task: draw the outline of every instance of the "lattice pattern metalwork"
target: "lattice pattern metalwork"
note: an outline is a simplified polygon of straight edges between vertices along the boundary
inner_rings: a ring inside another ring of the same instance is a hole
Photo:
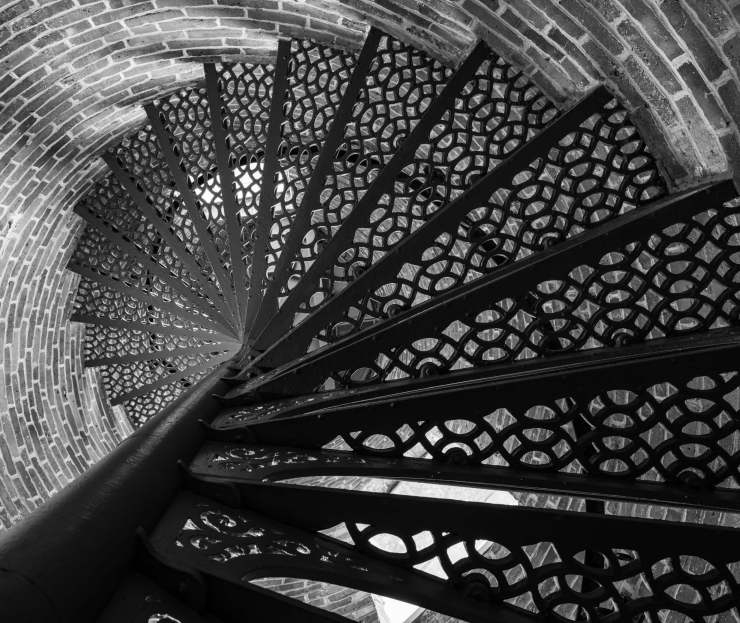
[[[525,169],[515,176],[510,186],[498,187],[488,201],[462,215],[455,227],[439,232],[431,245],[416,249],[414,261],[407,261],[392,280],[364,296],[345,311],[343,318],[321,331],[316,345],[331,342],[360,328],[395,315],[455,286],[469,282],[503,265],[516,261],[581,232],[593,225],[628,211],[662,195],[665,191],[654,160],[629,120],[626,112],[612,101],[601,114],[594,114],[575,131],[568,134],[545,156],[538,157]],[[510,89],[505,93],[516,102],[523,100],[530,107],[539,103],[543,111],[526,115],[515,108],[512,117],[527,119],[529,130],[519,143],[512,139],[504,143],[504,149],[516,147],[549,119],[552,109],[542,105],[542,96],[533,96],[529,103],[524,96],[533,89],[527,84],[523,94],[513,98]],[[380,245],[386,247],[371,258],[377,262],[390,245]],[[513,122],[514,129],[522,123]]]
[[[436,504],[431,499],[421,502],[401,496],[382,502],[383,511],[393,503],[405,517],[384,516],[368,508],[376,496],[358,498],[356,493],[310,489],[295,496],[295,502],[313,493],[324,505],[310,522],[322,527],[322,532],[340,538],[345,544],[278,523],[252,511],[230,508],[197,497],[179,501],[178,512],[163,522],[157,540],[164,541],[164,533],[179,530],[165,537],[171,556],[174,551],[183,563],[199,561],[200,568],[244,582],[264,574],[266,569],[281,569],[285,574],[341,579],[343,583],[365,588],[376,581],[377,560],[399,569],[392,576],[399,585],[405,581],[402,569],[428,569],[420,574],[439,586],[441,580],[475,603],[505,604],[517,611],[569,622],[585,615],[595,622],[648,614],[655,616],[723,615],[731,620],[738,616],[738,553],[718,546],[719,539],[704,542],[705,551],[689,538],[702,529],[674,524],[641,526],[639,522],[616,518],[590,519],[604,530],[591,538],[587,549],[578,530],[590,522],[580,513],[570,514],[571,530],[554,532],[546,526],[567,516],[560,512],[535,509],[509,510],[472,504],[467,510],[478,516],[467,524],[446,514],[445,503],[439,503],[441,516],[422,515]],[[283,486],[263,493],[268,500],[280,495],[292,497],[300,488]],[[285,505],[263,502],[281,515]],[[502,521],[507,512],[519,523]],[[342,510],[336,506],[343,499],[349,506]],[[733,531],[724,529],[725,536],[731,537]]]
[[[304,193],[316,166],[321,148],[345,91],[356,61],[356,55],[333,49],[308,40],[293,40],[291,50],[291,63],[289,67],[289,90],[285,105],[286,118],[282,130],[282,141],[280,147],[280,168],[278,182],[275,189],[277,202],[272,206],[272,221],[268,246],[267,269],[266,278],[272,279],[277,260],[287,239],[296,211],[303,203]]]
[[[535,396],[506,397],[490,404],[466,408],[446,417],[408,418],[404,422],[368,423],[339,434],[327,431],[322,438],[313,437],[309,445],[342,448],[364,456],[391,457],[423,457],[442,463],[453,461],[459,465],[502,465],[522,470],[553,471],[665,482],[702,488],[725,487],[735,489],[740,487],[740,434],[735,415],[739,409],[740,387],[738,373],[733,371],[720,374],[673,376],[668,380],[640,385],[628,385],[614,381],[604,389],[577,388],[547,401]],[[249,407],[231,412],[219,425],[257,425],[264,416]],[[254,467],[284,464],[291,459],[267,454]],[[235,457],[219,456],[212,460],[217,464],[245,461],[244,450],[237,449]]]
[[[193,372],[189,369],[184,370],[185,375],[174,373],[174,378],[163,376],[155,381],[171,381],[155,387],[145,393],[126,399],[121,403],[126,410],[133,425],[140,426],[162,411],[162,409],[172,402],[214,370],[223,359],[217,357],[207,361],[205,366],[201,364],[200,369]]]
[[[147,202],[153,207],[164,226],[170,228],[201,268],[201,276],[218,286],[212,278],[212,271],[200,245],[196,230],[179,192],[175,188],[175,183],[165,161],[159,144],[150,124],[130,136],[124,138],[120,145],[109,150],[110,155],[114,158],[126,176],[145,193]]]
[[[105,230],[113,230],[119,233],[139,251],[171,273],[175,278],[183,283],[205,302],[209,302],[207,296],[197,278],[192,275],[172,248],[165,242],[161,233],[154,224],[147,219],[114,176],[109,175],[95,185],[93,189],[82,198],[76,210],[93,225]]]
[[[251,267],[254,236],[260,197],[260,188],[263,168],[264,152],[268,129],[275,68],[270,65],[234,64],[220,66],[218,73],[218,88],[223,107],[223,118],[228,135],[229,165],[234,171],[234,194],[239,211],[237,215],[241,244],[240,255],[247,268]]]
[[[382,37],[366,82],[355,105],[352,118],[345,128],[344,140],[337,150],[333,170],[327,178],[322,192],[320,209],[313,212],[309,230],[305,232],[301,246],[291,262],[291,274],[285,277],[281,296],[285,296],[300,279],[328,239],[332,236],[385,164],[391,159],[403,140],[418,122],[434,97],[439,94],[450,74],[449,70],[424,54],[386,35]]]
[[[737,320],[739,302],[737,248],[740,232],[740,209],[719,207],[704,211],[688,221],[678,222],[651,236],[648,241],[631,243],[603,254],[595,261],[564,269],[568,271],[561,279],[551,279],[535,284],[527,295],[518,300],[507,298],[494,300],[495,292],[487,305],[473,305],[465,315],[448,321],[433,334],[377,355],[367,364],[333,374],[332,379],[340,387],[371,381],[402,378],[473,366],[482,366],[572,350],[604,347],[727,326]]]
[[[80,282],[75,299],[75,308],[101,320],[114,320],[126,323],[151,325],[153,329],[166,329],[170,328],[200,330],[209,327],[204,327],[195,320],[184,318],[115,290],[105,284],[83,277]]]
[[[84,358],[89,361],[126,356],[138,356],[153,353],[167,353],[168,351],[197,348],[205,344],[223,343],[224,338],[215,332],[195,331],[189,334],[184,334],[159,333],[155,330],[145,331],[128,328],[106,327],[92,324],[87,331],[83,351]]]
[[[627,619],[642,614],[654,616],[709,615],[738,616],[736,605],[740,596],[735,555],[721,556],[713,563],[698,556],[684,555],[660,556],[652,552],[616,547],[600,549],[596,555],[575,539],[568,544],[539,539],[534,535],[525,538],[508,535],[497,541],[487,541],[485,551],[480,552],[481,540],[462,537],[452,532],[425,530],[422,523],[416,533],[393,531],[382,525],[369,526],[347,523],[347,530],[357,549],[378,558],[415,567],[434,561],[448,581],[466,587],[470,593],[506,602],[522,609],[564,620],[575,620],[586,615],[589,620],[602,621],[618,616]],[[391,535],[401,551],[377,545],[380,535]]]
[[[469,81],[423,142],[418,145],[410,160],[393,182],[392,187],[383,195],[364,226],[355,230],[353,239],[338,255],[338,261],[323,275],[332,292],[339,290],[376,262],[397,242],[404,239],[421,226],[437,211],[458,197],[481,176],[491,171],[506,155],[522,145],[555,116],[557,110],[523,75],[493,54],[479,66],[473,79]],[[300,306],[304,313],[316,306],[315,301]]]
[[[175,290],[169,282],[165,281],[145,264],[137,260],[94,228],[88,226],[79,240],[72,257],[72,262],[88,268],[103,281],[113,281],[135,289],[155,299],[174,304],[197,316],[202,316],[204,320],[209,318],[208,314],[197,307],[186,297]]]
[[[110,171],[75,207],[86,224],[69,264],[81,276],[72,319],[89,324],[83,351],[87,366],[97,366],[110,403],[123,405],[134,426],[141,426],[228,360],[236,372],[223,399],[229,406],[205,431],[210,438],[183,474],[186,485],[149,537],[145,558],[165,588],[199,593],[203,612],[209,589],[250,601],[251,580],[277,574],[334,583],[402,599],[469,621],[740,620],[740,554],[725,516],[710,533],[691,523],[625,518],[625,506],[740,512],[740,372],[736,364],[740,294],[740,204],[729,182],[710,183],[669,197],[655,161],[624,109],[600,86],[562,112],[520,72],[479,41],[456,70],[372,28],[360,53],[341,51],[307,40],[279,41],[275,64],[207,64],[204,84],[175,91],[145,107],[149,122],[105,152]],[[517,492],[511,503],[541,494],[541,503],[516,507],[401,495],[390,481],[405,480]],[[374,492],[340,489],[305,477],[385,479]]]
[[[160,352],[159,357],[125,364],[111,363],[102,368],[101,375],[107,390],[109,399],[115,404],[126,401],[131,394],[141,388],[154,383],[160,383],[165,379],[179,380],[188,369],[201,367],[205,364],[207,369],[211,369],[224,360],[233,352],[224,346],[214,345],[208,353],[199,353],[170,355]]]
[[[195,88],[181,91],[159,102],[157,106],[157,111],[171,142],[171,148],[178,157],[180,167],[187,177],[188,186],[192,189],[198,204],[198,211],[207,225],[207,230],[227,275],[232,276],[230,253],[227,230],[227,217],[222,199],[215,152],[215,139],[212,132],[207,98],[205,88]],[[224,286],[231,290],[238,288],[246,288],[248,284],[235,284],[232,280]]]

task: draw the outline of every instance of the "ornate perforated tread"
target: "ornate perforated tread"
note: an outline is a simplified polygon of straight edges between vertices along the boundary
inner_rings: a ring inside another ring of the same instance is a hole
[[[147,541],[147,572],[163,587],[201,594],[200,610],[214,611],[208,594],[229,594],[233,604],[258,603],[297,620],[343,620],[339,615],[276,600],[250,582],[275,573],[380,593],[469,621],[739,621],[740,405],[740,202],[732,182],[722,179],[670,194],[660,169],[628,113],[610,91],[600,86],[562,109],[482,41],[454,69],[389,34],[371,28],[361,51],[345,51],[307,40],[280,41],[273,64],[207,64],[203,82],[146,104],[147,123],[116,142],[103,156],[110,169],[75,206],[86,225],[68,266],[81,276],[72,319],[87,324],[84,358],[97,369],[111,404],[122,405],[134,426],[142,426],[225,361],[231,370],[223,411],[207,428],[208,439],[186,472],[187,485]]]

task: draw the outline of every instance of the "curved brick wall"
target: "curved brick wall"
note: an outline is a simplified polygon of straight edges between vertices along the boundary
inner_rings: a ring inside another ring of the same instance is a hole
[[[129,431],[126,422],[102,400],[95,375],[81,365],[81,328],[67,322],[70,298],[77,281],[63,269],[80,228],[70,206],[102,168],[96,154],[128,129],[144,121],[140,103],[198,79],[203,58],[258,61],[272,56],[278,36],[306,36],[341,47],[358,47],[371,23],[449,62],[457,63],[478,37],[484,38],[509,61],[523,68],[555,99],[567,103],[600,81],[619,92],[675,186],[689,185],[700,178],[740,169],[738,61],[740,46],[738,0],[618,0],[419,0],[413,3],[390,0],[147,0],[22,0],[0,2],[0,284],[0,367],[5,381],[0,387],[0,525],[7,527],[111,449]]]

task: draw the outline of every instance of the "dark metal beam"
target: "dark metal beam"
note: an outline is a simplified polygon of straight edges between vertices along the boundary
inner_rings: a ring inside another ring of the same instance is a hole
[[[276,482],[289,479],[331,475],[336,476],[361,476],[371,478],[418,481],[438,484],[591,498],[600,501],[627,501],[641,504],[674,506],[740,513],[740,492],[731,489],[709,490],[642,480],[637,481],[603,476],[489,465],[471,465],[451,460],[445,463],[430,459],[369,456],[346,451],[312,450],[297,448],[211,441],[204,444],[189,468],[195,476],[232,482]]]
[[[507,538],[511,543],[524,544],[539,541],[549,541],[583,547],[583,535],[588,535],[589,545],[598,548],[616,548],[639,549],[661,557],[678,554],[699,556],[727,563],[740,560],[740,549],[728,550],[728,544],[740,545],[740,529],[715,526],[711,531],[700,524],[674,522],[516,506],[511,506],[426,497],[421,497],[276,483],[224,481],[190,475],[186,483],[192,491],[235,507],[247,508],[278,521],[312,531],[324,530],[345,522],[381,525],[395,531],[417,533],[424,529],[442,532],[449,531],[468,539],[488,539],[505,544]],[[311,508],[311,513],[295,513],[300,508]]]
[[[474,207],[484,204],[498,188],[509,185],[515,176],[522,172],[529,163],[548,150],[590,116],[601,109],[612,97],[605,88],[599,87],[575,104],[572,108],[558,116],[540,132],[509,155],[494,169],[479,180],[458,198],[432,215],[425,224],[387,251],[385,255],[370,268],[319,307],[292,330],[287,332],[291,325],[281,325],[283,331],[271,335],[262,346],[270,348],[253,363],[258,366],[272,369],[304,354],[312,338],[333,319],[341,316],[348,307],[384,283],[401,268],[406,261],[413,260],[438,236],[460,221]]]
[[[504,267],[467,284],[452,289],[393,318],[380,323],[366,330],[349,335],[330,346],[308,354],[231,391],[228,396],[235,397],[258,390],[268,393],[291,395],[313,390],[333,372],[348,368],[357,368],[372,362],[377,354],[424,337],[435,330],[439,331],[453,320],[491,303],[492,292],[498,300],[509,298],[519,299],[542,281],[561,277],[580,264],[595,261],[605,253],[627,243],[644,241],[663,228],[733,198],[736,192],[731,179],[704,185],[655,202],[597,226],[556,246]],[[373,269],[381,269],[382,260]]]
[[[740,585],[726,569],[740,562],[740,530],[715,526],[709,531],[705,525],[516,506],[508,506],[435,498],[361,492],[343,489],[249,482],[230,482],[190,477],[188,482],[190,489],[228,504],[307,531],[325,530],[345,525],[355,551],[377,561],[411,569],[430,560],[438,561],[447,577],[445,583],[449,588],[467,585],[492,603],[517,599],[531,601],[541,617],[554,614],[565,599],[580,606],[592,620],[630,620],[634,616],[666,608],[686,615],[729,613],[740,599]],[[723,581],[726,590],[695,605],[663,589],[680,582],[688,584],[693,591],[703,590],[705,573],[713,574],[713,582]],[[615,588],[638,575],[644,578],[648,588],[640,598],[624,597]],[[563,578],[568,573],[582,581],[572,587],[556,583],[548,593],[539,590],[545,582]],[[382,535],[391,535],[403,544],[403,552],[375,540]],[[358,581],[362,574],[348,568],[345,582]],[[480,543],[490,543],[490,557],[477,551]],[[261,525],[248,520],[237,523],[236,529]],[[653,571],[667,560],[674,563],[660,574]],[[222,521],[214,518],[220,526],[230,526],[228,511]],[[510,570],[520,564],[521,572],[512,579]],[[614,601],[605,611],[601,608],[610,597]],[[429,535],[426,541],[415,540],[420,533]],[[224,542],[209,550],[214,554],[224,546]],[[691,567],[690,556],[701,560]],[[450,607],[440,610],[455,616]],[[541,548],[542,556],[537,556],[536,546]],[[186,529],[179,538],[188,537]]]
[[[110,404],[114,406],[125,403],[133,398],[144,395],[161,386],[176,382],[191,376],[202,374],[219,365],[233,356],[235,351],[226,352],[205,361],[199,364],[178,370],[174,373],[163,377],[150,383],[140,386],[135,389],[123,394],[114,397],[110,399]]]
[[[151,545],[160,556],[183,569],[188,569],[244,586],[251,580],[266,577],[294,577],[331,583],[407,601],[455,617],[476,623],[488,623],[493,620],[509,623],[532,623],[535,619],[530,613],[521,613],[505,604],[465,598],[464,591],[426,574],[407,569],[402,565],[369,556],[336,539],[314,533],[299,527],[290,519],[277,520],[252,512],[240,512],[206,498],[183,492],[170,507],[151,536]],[[232,552],[245,552],[233,557]]]
[[[210,299],[215,302],[223,299],[223,295],[218,291],[217,287],[206,278],[203,273],[203,268],[199,266],[182,241],[170,230],[170,226],[162,220],[149,201],[146,193],[136,180],[123,169],[115,157],[111,153],[107,153],[102,156],[114,176],[127,192],[146,221],[152,224],[163,241],[173,252],[183,264],[194,279],[196,279]]]
[[[117,448],[21,522],[0,535],[0,558],[3,570],[0,574],[0,600],[3,618],[9,621],[29,623],[85,623],[94,621],[128,571],[137,547],[136,527],[152,528],[180,485],[181,476],[176,464],[178,460],[188,461],[202,442],[203,430],[196,418],[210,418],[216,411],[219,404],[210,395],[222,387],[218,379],[223,372],[219,369],[182,397],[123,441]]]
[[[245,613],[249,614],[250,619],[265,621],[291,621],[311,623],[335,623],[348,622],[346,618],[247,582],[243,583],[235,582],[215,574],[199,571],[160,554],[152,544],[145,540],[143,548],[138,557],[137,566],[157,581],[158,585],[166,589],[199,613],[215,613],[226,623],[245,623]]]
[[[101,284],[124,295],[158,308],[193,324],[211,329],[221,333],[225,328],[212,318],[198,315],[191,311],[177,305],[173,302],[156,297],[140,289],[126,285],[119,281],[96,272],[90,268],[74,262],[70,262],[67,267],[71,271],[76,273],[90,280]]]
[[[317,163],[303,197],[301,204],[297,209],[291,228],[275,267],[272,278],[263,296],[259,311],[252,328],[251,337],[258,336],[278,309],[278,295],[289,272],[289,267],[304,235],[310,224],[311,207],[319,202],[321,192],[324,187],[326,177],[332,169],[337,149],[344,136],[345,126],[350,119],[359,93],[364,83],[377,49],[382,33],[372,26],[367,36],[341,103],[334,116]]]
[[[167,165],[171,176],[187,210],[197,233],[199,242],[207,257],[211,268],[220,286],[225,308],[232,325],[239,335],[240,324],[236,306],[235,295],[207,225],[198,207],[198,201],[188,182],[186,174],[181,168],[178,156],[174,148],[174,138],[170,136],[162,122],[159,112],[154,104],[150,103],[144,106],[149,121]]]
[[[378,201],[401,171],[412,160],[419,145],[429,138],[429,134],[445,112],[450,109],[483,61],[491,55],[491,49],[483,42],[479,42],[450,79],[440,95],[435,98],[389,162],[382,169],[349,215],[343,220],[339,229],[329,240],[306,273],[302,275],[299,282],[255,341],[254,348],[258,351],[265,350],[286,334],[292,328],[294,315],[301,304],[314,293],[316,285],[323,274],[334,262],[341,251],[354,236],[358,228],[366,226]]]
[[[199,296],[158,262],[156,258],[148,255],[140,250],[121,234],[92,216],[87,210],[75,209],[76,213],[109,241],[120,249],[124,254],[140,264],[143,268],[154,275],[189,302],[192,306],[222,325],[225,330],[231,330],[228,322],[216,307],[210,306],[203,298]]]
[[[514,362],[506,365],[453,371],[439,376],[401,380],[357,388],[317,393],[260,404],[251,410],[248,405],[260,398],[259,394],[226,400],[227,404],[245,404],[243,408],[233,408],[219,415],[213,423],[220,429],[244,426],[259,426],[266,432],[273,423],[282,428],[281,444],[293,445],[287,427],[297,425],[311,432],[329,419],[338,418],[329,424],[332,431],[349,430],[352,426],[381,419],[401,423],[400,417],[406,409],[413,410],[410,418],[448,416],[456,407],[484,412],[490,409],[492,398],[504,403],[515,399],[519,405],[566,395],[577,396],[590,395],[609,388],[615,381],[622,386],[656,383],[665,378],[725,371],[737,367],[740,353],[740,328],[727,328],[704,334],[689,335],[618,347],[597,349]],[[537,387],[536,395],[526,391],[533,386]],[[355,419],[348,417],[350,413],[358,413]]]
[[[734,397],[739,389],[740,330],[733,328],[616,348],[606,348],[517,362],[506,366],[458,371],[437,377],[387,383],[355,390],[331,392],[230,410],[217,417],[212,437],[221,440],[245,440],[249,443],[318,449],[338,439],[359,455],[402,458],[420,447],[435,461],[431,471],[451,462],[474,467],[497,460],[523,473],[574,471],[612,480],[612,493],[629,494],[628,483],[659,478],[670,485],[658,495],[677,504],[685,503],[685,493],[697,492],[697,500],[707,501],[713,489],[739,485],[740,454],[726,443],[740,433]],[[736,504],[730,498],[714,497],[714,505]],[[379,445],[371,441],[380,434],[386,443]],[[580,420],[588,426],[578,429]]]
[[[265,277],[267,244],[272,223],[272,206],[275,201],[276,180],[279,169],[279,151],[285,114],[286,89],[288,88],[288,72],[291,50],[291,40],[280,39],[278,45],[265,151],[261,182],[260,195],[252,255],[252,268],[245,322],[245,335],[249,335],[262,303],[263,290]]]
[[[240,226],[238,214],[240,209],[234,195],[234,173],[229,160],[229,151],[227,131],[225,125],[225,119],[222,110],[223,104],[218,85],[218,75],[213,64],[205,64],[206,87],[211,123],[211,130],[214,137],[216,162],[220,178],[221,194],[225,212],[231,264],[239,314],[243,327],[247,305],[247,288],[249,282],[245,265],[241,255],[242,247]]]

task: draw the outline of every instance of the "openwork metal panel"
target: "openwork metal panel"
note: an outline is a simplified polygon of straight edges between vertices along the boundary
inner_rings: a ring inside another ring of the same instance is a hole
[[[539,157],[514,177],[510,185],[498,187],[487,202],[462,215],[456,226],[438,233],[431,244],[415,250],[415,259],[406,262],[392,281],[386,283],[351,306],[340,323],[334,323],[318,335],[321,342],[329,342],[360,327],[394,315],[457,285],[470,281],[503,265],[520,259],[583,231],[590,226],[631,209],[663,194],[664,190],[655,163],[622,109],[613,100],[602,112],[587,119],[577,130],[566,135],[545,156]],[[547,107],[544,113],[525,116],[530,125],[530,132],[519,140],[524,141],[549,118]],[[382,253],[371,257],[375,262]]]
[[[150,358],[144,361],[136,361],[128,363],[111,363],[101,368],[101,375],[108,392],[108,397],[114,405],[125,401],[143,387],[152,384],[163,384],[163,380],[177,380],[186,372],[193,368],[200,368],[211,369],[229,357],[230,353],[228,348],[221,345],[207,345],[205,352],[195,351],[178,354],[158,353],[158,356]]]
[[[159,413],[168,405],[195,385],[217,367],[226,357],[218,356],[205,359],[191,368],[181,368],[175,369],[176,362],[169,359],[151,363],[150,373],[146,377],[147,384],[139,386],[140,392],[136,395],[124,396],[120,401],[129,416],[131,423],[135,426],[140,426]],[[173,366],[165,371],[167,364]],[[160,372],[155,377],[154,370]]]
[[[175,278],[183,283],[205,302],[209,302],[207,293],[203,289],[197,278],[191,274],[176,253],[165,241],[162,234],[152,222],[142,213],[115,176],[109,175],[95,185],[93,190],[83,197],[75,210],[93,226],[105,231],[113,230],[134,246],[139,251],[164,268]]]
[[[272,279],[276,264],[287,238],[297,210],[303,205],[304,194],[318,162],[319,155],[346,89],[356,61],[356,55],[330,48],[308,40],[294,40],[291,45],[291,60],[288,77],[289,88],[285,104],[285,119],[281,132],[279,177],[275,189],[276,202],[271,207],[272,220],[268,248],[266,279]]]
[[[539,129],[554,118],[557,109],[523,76],[491,52],[423,140],[409,156],[408,163],[386,187],[377,204],[369,210],[360,227],[353,229],[340,249],[334,265],[324,273],[322,280],[329,288],[329,294],[342,289],[376,262],[391,248],[421,226],[436,212],[458,197],[481,176],[489,172],[509,153],[522,145]],[[313,297],[302,303],[300,312],[305,313],[316,307],[321,298]],[[359,324],[371,319],[360,319]]]
[[[185,329],[195,331],[213,330],[209,324],[204,326],[198,322],[199,318],[185,318],[114,289],[104,282],[82,277],[76,295],[74,305],[78,315],[87,315],[96,321],[119,321],[126,324],[141,324],[151,326],[152,330]]]
[[[206,572],[242,583],[276,568],[297,577],[325,578],[367,590],[382,585],[388,591],[415,592],[412,578],[431,592],[417,598],[419,603],[438,606],[444,613],[460,616],[461,607],[469,606],[466,620],[485,621],[498,616],[505,620],[574,620],[586,614],[590,620],[605,621],[647,613],[655,617],[721,614],[731,620],[738,615],[738,553],[723,546],[722,538],[735,539],[734,530],[718,528],[697,542],[702,527],[667,522],[645,524],[638,520],[523,508],[510,509],[478,504],[290,486],[239,483],[240,496],[231,506],[247,503],[247,494],[257,497],[252,510],[239,510],[198,497],[182,497],[159,527],[153,543],[182,564],[196,565]],[[279,521],[291,515],[290,504],[306,504],[312,498],[318,506],[310,518],[293,520],[300,528],[289,526]],[[227,490],[216,482],[200,481],[194,488],[218,498]],[[432,561],[434,573],[413,570]],[[313,531],[341,535],[343,543]],[[568,521],[568,529],[552,529],[559,521]],[[382,581],[378,574],[384,570],[394,581]],[[440,603],[450,592],[458,597],[451,602]],[[591,529],[588,547],[582,542],[586,530]]]
[[[378,354],[369,365],[345,371],[333,377],[340,386],[375,379],[401,378],[437,371],[484,365],[578,349],[593,348],[727,326],[736,319],[739,289],[737,254],[734,247],[740,242],[740,225],[738,208],[720,207],[702,212],[690,220],[677,222],[645,241],[633,242],[603,254],[594,261],[574,266],[559,279],[549,279],[536,283],[522,298],[496,298],[496,291],[481,305],[472,305],[465,315],[449,319],[437,332]]]
[[[195,316],[200,317],[205,321],[211,317],[207,313],[214,308],[198,298],[196,303],[175,288],[170,280],[163,278],[162,272],[144,260],[140,261],[94,228],[86,227],[73,253],[71,260],[73,265],[83,266],[93,273],[103,282],[116,282],[140,292],[154,299],[174,304]]]
[[[420,411],[386,421],[364,421],[362,426],[349,423],[338,432],[336,422],[304,437],[301,446],[337,448],[364,456],[391,458],[423,458],[437,462],[470,466],[485,465],[510,467],[517,470],[537,472],[552,471],[654,481],[704,488],[721,487],[735,489],[740,485],[740,436],[735,415],[740,407],[737,371],[669,376],[667,380],[632,383],[616,381],[539,396],[507,395],[497,400],[495,392],[448,415]],[[253,469],[284,466],[315,461],[355,461],[351,454],[342,453],[304,456],[291,450],[284,455],[276,448],[273,455],[265,449]],[[244,407],[225,414],[218,424],[227,430],[247,427],[260,439],[262,415],[253,408]],[[221,454],[212,456],[213,465],[233,464],[236,469],[253,464],[249,448],[231,448],[235,455]],[[317,426],[310,418],[303,426]]]
[[[158,221],[162,222],[163,227],[170,228],[200,268],[200,276],[217,289],[218,285],[212,275],[212,270],[204,253],[200,246],[195,226],[179,192],[175,188],[175,183],[164,159],[164,155],[150,124],[130,136],[124,138],[120,145],[110,150],[110,154],[127,179],[144,193],[146,202],[154,209]]]
[[[234,259],[239,258],[246,268],[245,283],[238,284],[238,289],[247,289],[251,282],[249,278],[253,252],[253,241],[260,198],[260,186],[264,164],[264,159],[274,78],[274,67],[270,65],[233,64],[220,66],[217,71],[217,88],[221,103],[223,124],[227,134],[228,166],[234,171],[230,176],[237,213],[231,216],[238,230],[239,248],[232,251]],[[224,182],[219,178],[218,187]]]
[[[450,72],[437,61],[385,34],[381,38],[365,84],[355,102],[350,122],[345,126],[343,141],[337,148],[333,168],[327,177],[316,208],[312,207],[310,226],[303,234],[302,243],[290,262],[290,275],[280,276],[283,286],[279,296],[285,296],[298,282],[327,241],[350,213],[384,165],[388,163],[403,140],[419,121],[424,112],[443,87]]]
[[[156,109],[170,142],[170,147],[178,157],[179,165],[187,177],[187,184],[192,190],[198,203],[198,212],[206,223],[209,240],[212,240],[221,263],[227,275],[232,275],[229,243],[227,232],[227,217],[221,194],[220,182],[217,170],[214,140],[205,89],[200,88],[181,91],[156,103]],[[233,292],[236,287],[245,288],[247,284],[236,284],[231,280],[222,286]]]
[[[97,325],[91,325],[87,330],[85,342],[83,348],[83,354],[89,365],[91,360],[101,360],[112,359],[123,356],[144,356],[148,354],[165,353],[177,350],[196,348],[206,344],[220,344],[226,341],[236,345],[234,340],[227,340],[219,334],[202,331],[196,331],[179,333],[159,332],[155,330],[139,330],[126,327],[109,327]]]
[[[135,427],[144,425],[225,362],[230,362],[222,412],[196,433],[208,438],[187,466],[181,464],[182,488],[141,545],[135,567],[173,597],[162,608],[230,622],[249,612],[261,620],[342,621],[343,617],[265,590],[254,581],[275,576],[332,584],[409,602],[467,622],[740,621],[740,496],[740,336],[740,201],[730,180],[714,181],[670,195],[648,146],[610,91],[598,86],[561,111],[524,75],[479,41],[454,69],[372,27],[360,52],[341,51],[310,40],[279,41],[274,64],[206,64],[203,84],[175,91],[145,106],[148,122],[105,153],[110,175],[95,184],[74,210],[87,224],[68,266],[81,276],[72,319],[88,325],[83,353],[88,366],[98,367],[109,401],[123,406]],[[127,585],[133,600],[115,601],[110,621],[124,620],[133,611],[168,618],[135,600],[150,589],[133,576]]]

